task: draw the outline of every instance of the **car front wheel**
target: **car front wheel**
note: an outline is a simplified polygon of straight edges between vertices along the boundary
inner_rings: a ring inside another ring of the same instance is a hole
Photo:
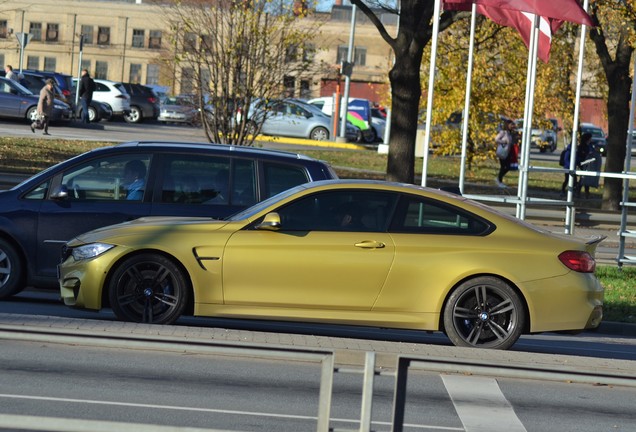
[[[118,265],[113,274],[108,285],[108,289],[110,304],[114,313],[118,319],[126,321],[162,324],[170,324],[175,322],[185,310],[189,297],[189,285],[183,272],[173,261],[160,254],[152,253],[145,253],[128,258]]]
[[[526,315],[521,299],[514,289],[502,280],[492,277],[479,277],[463,283],[452,292],[444,308],[443,315],[443,321],[445,332],[455,346],[500,349],[508,349],[518,340],[525,325]]]
[[[11,244],[0,238],[0,299],[4,299],[16,294],[22,290],[24,282],[23,271],[23,263],[17,251]]]

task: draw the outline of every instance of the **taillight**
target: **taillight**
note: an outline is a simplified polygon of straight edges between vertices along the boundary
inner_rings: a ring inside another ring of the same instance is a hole
[[[565,266],[574,271],[585,273],[593,273],[595,270],[596,262],[594,258],[587,252],[583,251],[577,251],[569,250],[561,253],[558,257],[559,259]]]
[[[64,89],[63,91],[62,89],[62,94],[67,97],[71,95],[71,94],[70,90],[66,89]]]
[[[151,104],[155,104],[157,102],[157,98],[153,97],[148,97],[148,100]]]

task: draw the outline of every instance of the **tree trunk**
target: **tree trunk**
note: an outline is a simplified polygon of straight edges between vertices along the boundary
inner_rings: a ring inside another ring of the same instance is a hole
[[[621,65],[615,63],[606,73],[609,86],[607,106],[608,110],[608,128],[610,132],[607,143],[607,153],[604,170],[608,173],[619,173],[623,171],[625,161],[627,132],[629,125],[629,110],[632,80],[629,74],[629,63]],[[608,210],[620,210],[620,203],[622,199],[622,190],[623,180],[615,178],[604,178],[604,184],[602,208]]]
[[[419,69],[421,62],[421,55],[415,58],[411,57],[407,52],[396,51],[396,61],[389,75],[392,88],[391,133],[387,169],[387,180],[414,184],[415,143],[417,132],[419,112],[419,103],[421,92]]]

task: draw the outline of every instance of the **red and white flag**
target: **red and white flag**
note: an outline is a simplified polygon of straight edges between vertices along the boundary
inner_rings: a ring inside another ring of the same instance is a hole
[[[549,59],[552,37],[564,21],[568,21],[588,25],[593,25],[592,20],[576,0],[448,0],[444,0],[444,8],[448,10],[470,10],[473,3],[477,4],[476,11],[500,25],[516,28],[528,48],[534,26],[534,15],[540,15],[539,25],[538,58],[547,63]]]

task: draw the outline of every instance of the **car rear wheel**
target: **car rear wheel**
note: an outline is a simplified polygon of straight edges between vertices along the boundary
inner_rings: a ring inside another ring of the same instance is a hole
[[[124,120],[128,123],[139,123],[141,122],[143,117],[141,111],[138,107],[134,106],[130,106],[130,112],[126,115],[124,115]]]
[[[444,308],[443,317],[444,328],[449,339],[455,346],[501,349],[508,349],[518,340],[525,325],[526,316],[522,301],[514,289],[502,280],[492,277],[479,277],[464,282],[452,292]]]
[[[329,132],[326,128],[322,127],[317,127],[311,131],[310,135],[310,139],[322,141],[330,139],[329,138]]]
[[[102,119],[98,118],[97,112],[94,107],[89,106],[88,109],[89,122],[93,123],[94,122],[98,122]]]
[[[29,109],[26,114],[25,119],[26,117],[27,122],[32,122],[36,120],[38,116],[37,113],[37,108],[38,107],[34,106],[30,108]]]
[[[108,285],[108,289],[110,304],[117,318],[127,321],[161,324],[170,324],[175,322],[185,310],[189,296],[189,287],[185,276],[180,268],[171,260],[159,254],[151,253],[145,253],[128,258],[116,267]]]
[[[11,244],[0,238],[0,299],[5,299],[21,291],[23,287],[23,264],[21,259],[15,248]]]

